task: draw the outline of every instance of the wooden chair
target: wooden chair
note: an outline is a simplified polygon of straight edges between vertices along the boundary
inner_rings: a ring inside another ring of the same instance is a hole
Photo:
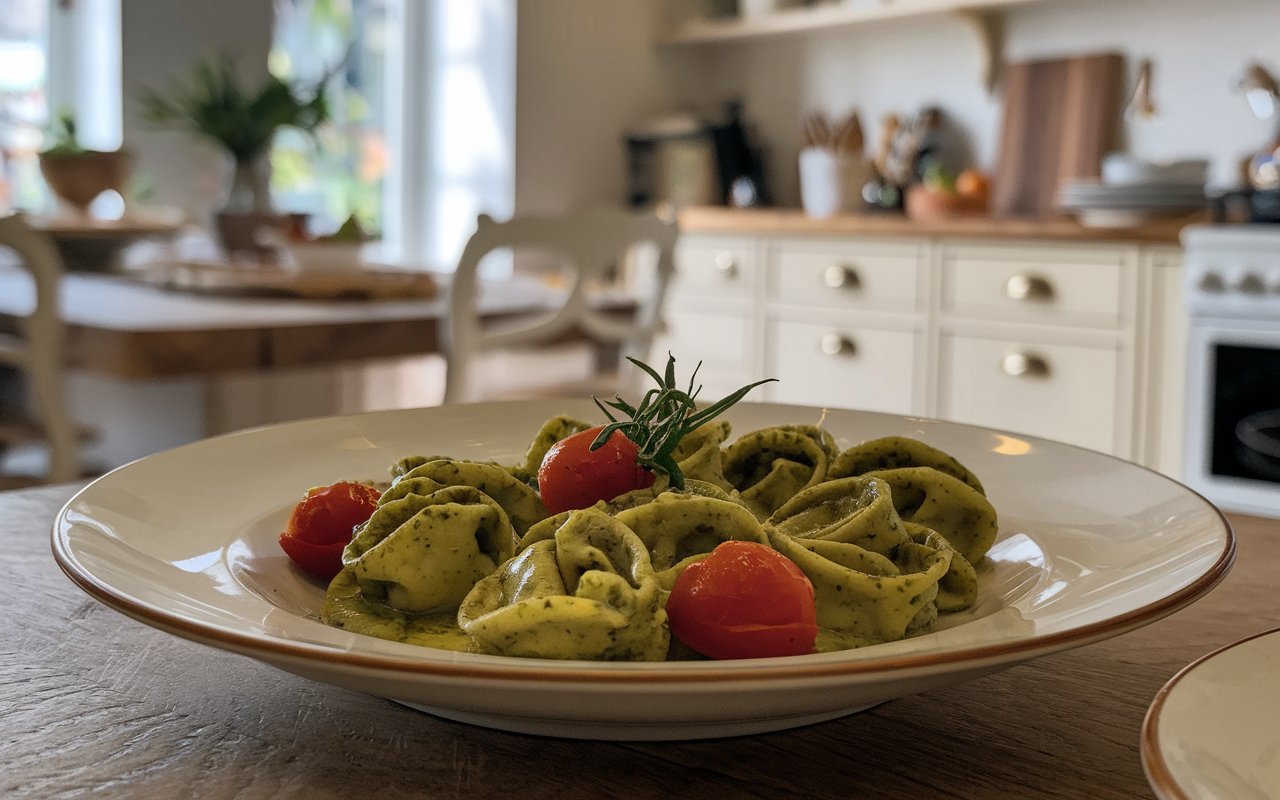
[[[67,406],[63,382],[63,346],[64,330],[59,311],[59,286],[63,269],[61,258],[50,238],[29,226],[21,214],[0,218],[0,248],[8,248],[18,255],[20,268],[30,274],[35,290],[35,307],[19,324],[15,332],[0,331],[0,364],[16,368],[30,392],[35,420],[21,408],[0,408],[0,453],[9,447],[36,442],[45,444],[48,451],[47,481],[52,482],[72,481],[80,477],[79,433]]]
[[[477,228],[464,249],[452,279],[448,313],[443,332],[446,371],[444,403],[453,403],[481,399],[474,385],[477,358],[490,351],[528,348],[532,345],[561,341],[574,330],[583,333],[599,350],[597,365],[604,382],[593,382],[590,393],[611,395],[633,391],[646,376],[623,360],[627,355],[649,360],[652,341],[661,324],[662,308],[674,269],[674,248],[678,233],[675,221],[658,215],[617,210],[591,210],[559,217],[526,216],[499,223],[487,215],[479,216]],[[482,259],[491,252],[503,249],[536,251],[556,256],[569,277],[562,304],[544,315],[482,326],[476,309],[480,291],[478,268]],[[641,295],[635,297],[635,314],[614,314],[594,301],[592,288],[607,283],[620,258],[646,242],[658,248],[655,268]],[[540,394],[579,395],[583,387],[560,386]]]

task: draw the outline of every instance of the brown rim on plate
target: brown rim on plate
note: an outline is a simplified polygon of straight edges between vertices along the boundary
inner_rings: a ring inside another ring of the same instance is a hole
[[[810,663],[804,656],[742,661],[680,662],[682,668],[663,669],[659,664],[672,662],[646,662],[644,670],[618,668],[623,662],[610,662],[611,669],[593,666],[596,662],[576,662],[574,669],[542,670],[533,665],[539,660],[509,657],[487,657],[482,660],[457,660],[450,663],[430,663],[411,658],[341,652],[316,645],[220,630],[134,601],[78,569],[74,559],[62,549],[57,526],[73,499],[58,513],[51,531],[53,555],[61,570],[84,591],[123,614],[189,640],[207,644],[213,641],[242,654],[266,653],[306,660],[414,675],[458,676],[473,679],[574,683],[584,681],[642,684],[732,682],[785,678],[813,678],[880,674],[962,663],[977,668],[1006,663],[1021,655],[1026,659],[1116,636],[1163,618],[1202,597],[1224,579],[1235,559],[1236,541],[1232,528],[1222,511],[1189,488],[1217,514],[1225,536],[1216,562],[1193,582],[1160,600],[1117,616],[1064,631],[1004,643],[937,653],[853,661]],[[719,666],[691,669],[690,663]],[[491,658],[507,663],[491,663]]]
[[[1159,741],[1158,724],[1165,703],[1174,688],[1191,672],[1206,662],[1230,650],[1254,640],[1280,632],[1279,627],[1253,634],[1215,649],[1197,658],[1182,668],[1160,688],[1149,707],[1143,721],[1140,738],[1140,754],[1145,773],[1153,789],[1162,800],[1192,800],[1177,782],[1162,754]]]

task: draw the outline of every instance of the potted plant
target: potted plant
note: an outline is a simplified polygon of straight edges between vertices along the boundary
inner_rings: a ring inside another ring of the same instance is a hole
[[[217,221],[224,246],[228,251],[259,250],[254,234],[259,227],[281,225],[289,215],[278,214],[271,201],[269,153],[275,134],[283,127],[293,127],[312,134],[330,118],[324,92],[328,75],[310,87],[284,81],[270,74],[258,87],[250,88],[238,77],[231,59],[225,55],[198,61],[188,82],[177,82],[164,91],[148,90],[140,99],[143,117],[154,126],[184,130],[224,151],[232,163],[233,173],[227,202]]]
[[[130,174],[132,158],[128,150],[103,151],[84,149],[77,140],[75,116],[66,110],[56,117],[50,131],[50,145],[38,154],[40,171],[51,191],[64,202],[83,214],[91,203],[103,191],[112,190],[123,193]]]

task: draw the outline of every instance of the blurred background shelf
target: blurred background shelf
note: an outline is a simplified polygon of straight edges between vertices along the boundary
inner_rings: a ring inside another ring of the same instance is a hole
[[[767,13],[749,14],[730,14],[714,17],[688,17],[672,21],[667,28],[659,33],[656,43],[663,46],[698,45],[742,41],[767,37],[820,31],[878,21],[930,14],[995,12],[1007,7],[1039,2],[1045,0],[867,0],[863,2],[828,2],[792,7],[784,7]]]

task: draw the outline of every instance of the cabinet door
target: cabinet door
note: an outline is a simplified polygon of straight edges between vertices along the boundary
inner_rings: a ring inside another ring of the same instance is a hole
[[[652,364],[661,371],[668,351],[676,357],[678,374],[682,382],[687,381],[694,368],[701,361],[696,380],[703,388],[698,400],[718,399],[734,391],[754,379],[754,349],[751,345],[749,318],[743,313],[721,312],[678,308],[666,312],[666,330],[655,339]]]
[[[969,336],[944,336],[941,345],[939,415],[946,419],[1048,438],[1126,457],[1128,453],[1117,442],[1119,394],[1122,388],[1120,376],[1121,352],[1119,347],[1091,347],[1050,343],[1035,343]]]
[[[676,274],[670,291],[673,299],[699,296],[730,300],[744,300],[749,299],[757,271],[757,241],[750,237],[691,236],[680,238],[675,254]]]
[[[777,377],[779,382],[767,384],[767,396],[775,402],[848,408],[906,414],[911,413],[915,387],[913,382],[917,335],[912,332],[848,327],[783,320],[770,323],[767,377]]]

